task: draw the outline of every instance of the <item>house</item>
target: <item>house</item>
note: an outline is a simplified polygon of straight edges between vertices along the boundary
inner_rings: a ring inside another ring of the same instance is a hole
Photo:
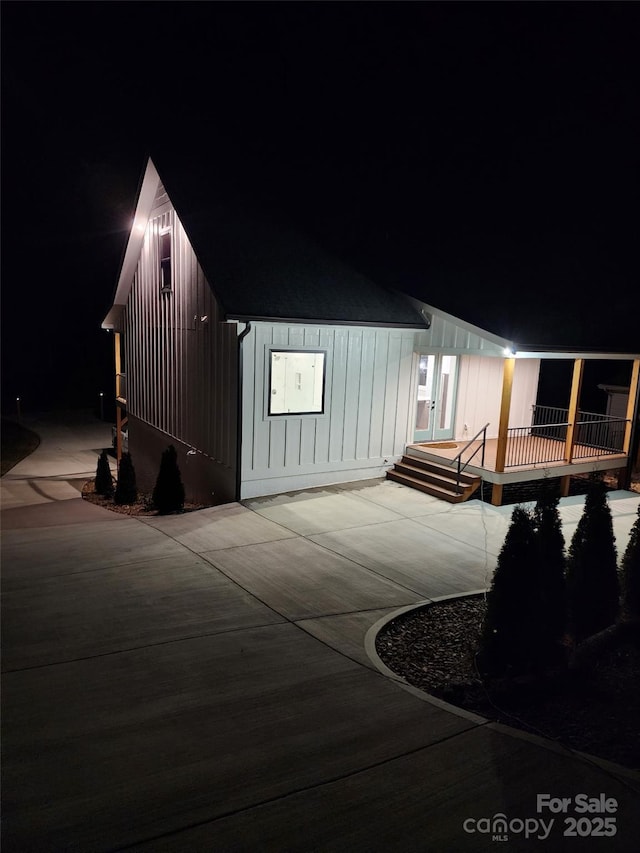
[[[374,283],[281,224],[248,214],[246,202],[224,203],[185,170],[180,176],[159,172],[150,158],[144,173],[113,302],[102,327],[114,333],[118,438],[125,423],[140,485],[150,489],[157,473],[161,453],[170,442],[176,447],[188,497],[216,503],[388,475],[451,501],[467,498],[481,478],[491,485],[493,502],[499,504],[505,483],[541,478],[551,469],[567,483],[570,473],[627,467],[638,396],[640,354],[547,350],[508,340],[420,301]],[[590,358],[625,360],[629,366],[629,400],[624,417],[585,413],[579,405],[584,363]],[[544,359],[572,359],[573,378],[564,410],[540,405],[538,398],[539,367]],[[611,441],[613,419],[621,426]]]
[[[624,386],[605,384],[607,383],[599,383],[598,388],[606,393],[607,397],[606,414],[615,418],[625,418],[627,409],[629,396],[629,388]]]
[[[611,430],[620,429],[619,425],[626,416],[629,408],[629,402],[630,388],[627,386],[623,386],[600,383],[597,387],[606,393],[607,397],[606,413],[611,419],[613,423]],[[635,427],[635,440],[631,449],[632,456],[635,451],[633,467],[640,469],[640,406],[637,406],[635,413],[636,420]]]

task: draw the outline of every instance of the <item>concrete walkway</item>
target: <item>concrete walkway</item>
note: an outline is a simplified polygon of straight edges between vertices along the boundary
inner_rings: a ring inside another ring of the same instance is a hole
[[[380,673],[366,655],[363,638],[372,624],[397,607],[487,585],[512,511],[472,502],[454,507],[390,482],[377,481],[256,500],[165,518],[130,519],[87,504],[78,497],[77,481],[94,473],[96,452],[111,441],[107,426],[40,423],[41,446],[1,481],[3,509],[3,731],[4,853],[12,851],[311,851],[479,851],[496,849],[489,833],[465,831],[464,821],[504,814],[515,822],[509,834],[508,850],[540,850],[539,827],[527,839],[517,820],[555,817],[546,850],[636,850],[640,821],[640,778],[636,775],[601,766],[556,746],[445,708]],[[565,838],[564,814],[536,813],[538,793],[561,797],[604,793],[618,801],[616,838]],[[619,548],[624,547],[640,496],[621,491],[610,496]],[[567,539],[580,516],[582,498],[561,502]],[[51,490],[51,483],[70,483],[75,492]]]

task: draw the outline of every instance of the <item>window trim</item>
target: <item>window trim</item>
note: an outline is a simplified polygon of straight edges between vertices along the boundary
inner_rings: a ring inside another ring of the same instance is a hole
[[[266,347],[268,367],[266,389],[266,419],[295,418],[316,418],[326,416],[327,363],[328,359],[328,350],[324,348],[310,347],[280,346],[271,344]],[[273,353],[316,354],[323,354],[322,386],[321,407],[318,411],[284,412],[271,412],[272,388],[272,375]]]
[[[172,292],[173,288],[173,229],[170,225],[159,230],[159,261],[160,293],[167,293]],[[168,256],[164,255],[165,241],[168,242]],[[165,283],[165,270],[168,270],[168,284]],[[165,240],[168,236],[168,241]]]

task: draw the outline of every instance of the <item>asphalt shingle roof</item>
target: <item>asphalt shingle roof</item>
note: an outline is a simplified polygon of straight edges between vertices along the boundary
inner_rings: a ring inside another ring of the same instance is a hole
[[[184,165],[178,169],[154,158],[163,184],[177,211],[208,281],[229,318],[266,318],[424,327],[424,320],[405,295],[378,284],[356,271],[283,221],[260,210],[254,201],[212,183],[208,176]]]

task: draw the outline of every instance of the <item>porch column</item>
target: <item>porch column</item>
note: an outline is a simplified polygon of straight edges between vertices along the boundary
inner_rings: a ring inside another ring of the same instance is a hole
[[[114,345],[115,367],[116,380],[115,385],[115,390],[116,398],[120,396],[121,353],[121,337],[119,332],[114,332]]]
[[[515,365],[515,356],[504,359],[501,402],[498,433],[496,455],[495,472],[500,473],[504,472],[505,467],[508,437],[509,418]],[[502,484],[497,483],[492,486],[492,505],[500,505],[502,500]]]
[[[626,414],[627,423],[625,425],[625,429],[622,449],[625,454],[629,454],[634,421],[638,414],[636,410],[636,401],[639,382],[640,384],[640,360],[634,360],[633,365]]]
[[[630,489],[632,473],[635,466],[640,467],[640,441],[634,440],[638,427],[637,421],[640,416],[640,360],[634,360],[632,370],[626,414],[627,423],[625,425],[622,450],[628,455],[627,466],[618,470],[618,489]],[[631,456],[634,450],[634,444],[638,448],[635,461]]]
[[[579,404],[584,368],[584,359],[575,359],[574,366],[568,413],[568,424],[565,445],[564,461],[568,464],[572,461],[576,435],[576,423],[578,416]],[[568,495],[570,484],[570,475],[566,475],[561,478],[560,492],[564,498]]]

